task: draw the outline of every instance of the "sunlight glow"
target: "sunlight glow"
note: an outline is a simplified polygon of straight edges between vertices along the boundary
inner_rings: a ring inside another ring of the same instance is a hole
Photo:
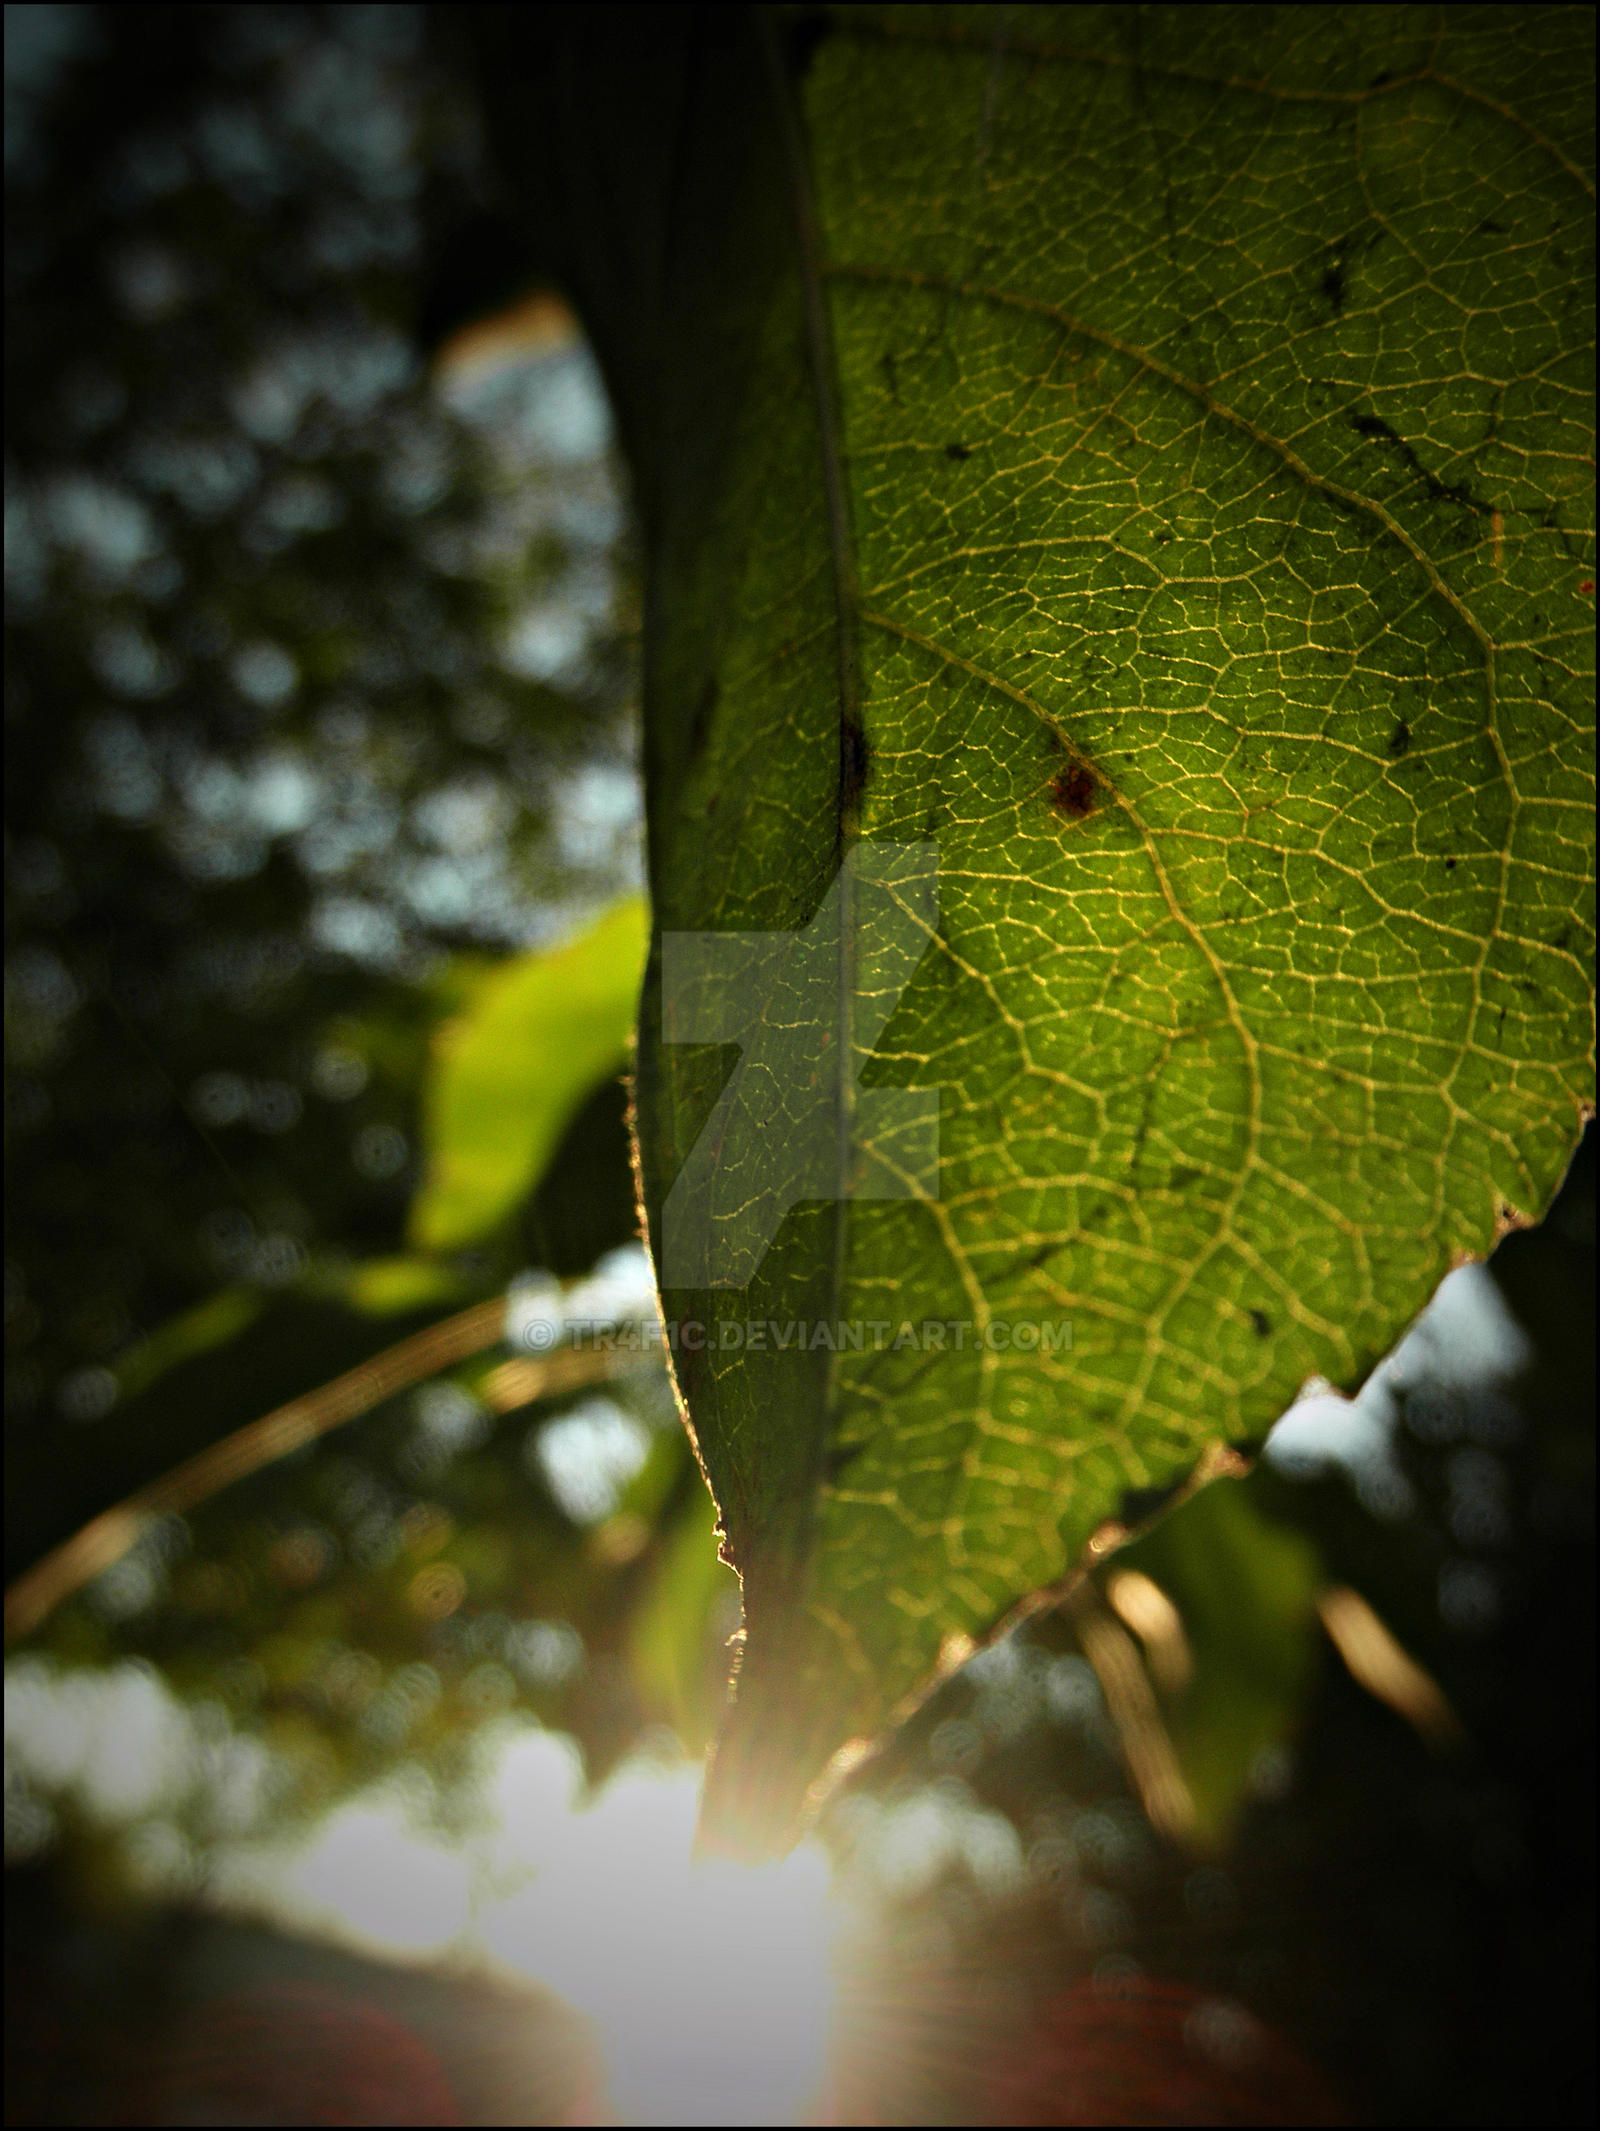
[[[822,2087],[832,2019],[828,1867],[820,1852],[807,1847],[766,1868],[690,1859],[701,1772],[690,1766],[668,1772],[645,1765],[619,1772],[591,1808],[560,1827],[552,1815],[537,1815],[535,1872],[524,1887],[480,1908],[476,1924],[481,1941],[505,1966],[549,1984],[593,2020],[601,2039],[611,2105],[619,2121],[632,2124],[793,2124],[813,2113]]]
[[[771,2125],[818,2121],[834,2023],[833,1958],[837,1918],[825,1855],[810,1845],[765,1868],[691,1858],[702,1770],[644,1759],[622,1767],[589,1803],[581,1801],[581,1766],[569,1739],[510,1721],[486,1745],[477,1822],[448,1843],[428,1824],[426,1783],[377,1790],[339,1807],[300,1845],[230,1845],[213,1860],[210,1898],[225,1910],[253,1912],[374,1956],[439,1959],[551,1988],[592,2023],[607,2078],[603,2120],[624,2124]]]

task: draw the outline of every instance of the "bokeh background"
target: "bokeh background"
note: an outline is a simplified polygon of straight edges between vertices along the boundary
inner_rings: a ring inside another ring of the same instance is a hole
[[[635,583],[626,481],[599,372],[546,264],[561,247],[497,175],[474,74],[470,8],[20,6],[6,9],[7,1547],[17,1611],[7,1613],[8,2122],[415,2121],[791,2121],[830,2050],[830,2106],[844,2122],[1582,2122],[1592,2119],[1593,1141],[1545,1224],[1459,1274],[1357,1402],[1313,1397],[1284,1418],[1256,1472],[1209,1487],[1096,1573],[1084,1595],[974,1658],[832,1802],[819,1831],[839,1926],[831,2045],[806,1975],[773,1965],[791,1927],[729,1915],[701,1946],[684,1889],[696,1777],[721,1701],[739,1603],[660,1360],[627,1160],[625,1072],[644,928]],[[401,1388],[323,1405],[301,1449],[268,1459],[239,1430],[419,1336]],[[53,1548],[203,1451],[236,1447],[109,1542],[97,1575],[38,1580]],[[741,2059],[718,1992],[764,1974]],[[574,1321],[617,1325],[611,1347],[573,1347]],[[816,2060],[782,2071],[784,2020]]]

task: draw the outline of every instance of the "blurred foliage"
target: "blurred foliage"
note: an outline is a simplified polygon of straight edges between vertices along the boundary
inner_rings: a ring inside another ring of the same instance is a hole
[[[1177,1760],[1193,1802],[1196,1834],[1205,1848],[1225,1843],[1263,1758],[1291,1744],[1314,1677],[1318,1587],[1324,1576],[1316,1547],[1291,1526],[1263,1511],[1261,1477],[1213,1481],[1124,1551],[1104,1580],[1114,1593],[1130,1572],[1148,1577],[1175,1608],[1182,1640],[1164,1669],[1156,1635],[1144,1636],[1165,1701]]]
[[[415,1175],[421,1056],[466,977],[509,948],[560,930],[637,878],[628,576],[614,562],[622,511],[595,390],[556,349],[536,421],[513,364],[478,390],[431,381],[416,328],[447,332],[430,280],[480,192],[470,105],[424,52],[415,8],[36,8],[8,17],[7,396],[7,1140],[13,1236],[7,1268],[8,1414],[28,1433],[99,1419],[109,1367],[136,1339],[228,1278],[280,1290],[331,1249],[363,1257],[397,1247]],[[552,609],[576,632],[551,650]]]
[[[10,1573],[175,1464],[533,1266],[571,1280],[635,1232],[621,1083],[642,958],[631,568],[605,401],[569,312],[541,294],[493,210],[470,94],[429,45],[416,7],[13,10],[7,22],[7,1440]],[[294,1816],[405,1756],[446,1762],[475,1720],[512,1705],[571,1726],[601,1769],[650,1723],[677,1720],[700,1742],[720,1692],[729,1584],[660,1365],[645,1353],[605,1397],[518,1409],[477,1394],[503,1357],[488,1355],[154,1533],[45,1628],[40,1647],[71,1666],[149,1659],[191,1701],[272,1750],[272,1813]],[[602,1451],[641,1463],[602,1516],[562,1506],[532,1442],[576,1411]],[[630,1621],[640,1607],[649,1687],[632,1683]]]
[[[510,1213],[542,1175],[574,1114],[599,1083],[617,1074],[627,1060],[634,1029],[648,933],[648,912],[643,898],[631,898],[605,913],[596,924],[558,952],[522,958],[489,977],[467,1011],[440,1030],[425,1127],[430,1151],[429,1169],[407,1224],[413,1239],[422,1249],[449,1250],[481,1241]]]
[[[567,2007],[546,1990],[490,1986],[483,1978],[441,1977],[200,1911],[139,1912],[87,1924],[52,1901],[45,1875],[15,1871],[8,1877],[8,1990],[16,2043],[5,2068],[8,2123],[179,2123],[209,2106],[211,2121],[330,2121],[363,2122],[426,2120],[529,2125],[573,2120],[600,2082],[591,2037]],[[352,2041],[366,2028],[372,2044],[353,2065],[345,2049],[316,2047],[318,2000],[324,2013],[342,2014]],[[443,2119],[436,2085],[416,2078],[420,2040],[443,2072],[459,2115]],[[295,2046],[284,2051],[285,2017],[296,2013]]]
[[[251,1738],[267,1751],[255,1797],[231,1761],[219,1783],[197,1767],[191,1784],[144,1802],[200,1851],[220,1834],[292,1825],[403,1762],[447,1786],[466,1772],[475,1735],[487,1720],[516,1711],[573,1732],[598,1775],[651,1724],[698,1717],[700,1746],[722,1682],[722,1661],[707,1636],[707,1616],[731,1579],[718,1567],[701,1483],[655,1353],[645,1346],[600,1393],[495,1414],[492,1358],[468,1366],[388,1404],[301,1456],[274,1463],[187,1518],[160,1525],[82,1595],[60,1607],[34,1647],[57,1666],[107,1668],[133,1659],[149,1663],[218,1736]],[[320,1349],[313,1324],[285,1314],[272,1330],[304,1367]],[[654,1663],[641,1671],[629,1661],[640,1613]],[[184,1409],[195,1387],[169,1380],[167,1399]],[[582,1455],[602,1431],[610,1458]],[[724,1641],[738,1614],[717,1621]]]

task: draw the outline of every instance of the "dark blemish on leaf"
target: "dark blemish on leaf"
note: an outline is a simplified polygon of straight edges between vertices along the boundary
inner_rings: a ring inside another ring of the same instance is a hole
[[[870,773],[870,749],[865,735],[859,726],[847,722],[841,730],[840,803],[842,808],[852,808],[860,797]]]
[[[1586,579],[1579,582],[1578,590],[1582,594],[1593,594],[1595,587],[1595,581]]]
[[[1499,1240],[1509,1234],[1529,1228],[1534,1225],[1532,1217],[1511,1205],[1507,1200],[1498,1202],[1496,1213],[1496,1235]]]
[[[714,814],[717,808],[720,794],[712,793],[707,801],[705,811],[708,816]]]
[[[1395,448],[1409,468],[1420,478],[1430,497],[1456,503],[1475,513],[1484,513],[1489,507],[1474,497],[1463,484],[1448,484],[1441,481],[1422,463],[1415,451],[1388,422],[1374,415],[1360,414],[1351,417],[1351,426],[1363,438],[1385,443]]]
[[[718,699],[719,689],[717,678],[713,675],[708,677],[696,702],[692,717],[690,735],[690,758],[698,758],[704,747]]]
[[[1477,226],[1478,233],[1506,234],[1506,227],[1491,218],[1484,218]]]
[[[1383,70],[1373,77],[1368,88],[1374,90],[1385,86],[1396,77],[1388,70]]]
[[[1341,312],[1344,306],[1346,285],[1343,263],[1337,253],[1327,265],[1321,278],[1321,293],[1336,313]]]
[[[1271,1330],[1271,1322],[1265,1313],[1258,1309],[1252,1308],[1248,1313],[1253,1327],[1257,1335],[1264,1338],[1268,1336]]]
[[[1402,719],[1396,725],[1387,744],[1387,752],[1390,757],[1397,759],[1407,754],[1412,746],[1412,735],[1409,725]]]
[[[1070,820],[1082,820],[1093,810],[1097,793],[1097,781],[1094,774],[1084,763],[1070,762],[1053,779],[1050,788],[1050,801],[1055,810]]]
[[[890,397],[899,405],[900,398],[895,359],[892,353],[886,351],[880,358],[880,366],[883,371]]]
[[[1173,1190],[1183,1190],[1190,1184],[1198,1180],[1200,1173],[1197,1169],[1179,1167],[1173,1170],[1169,1179],[1169,1188]]]
[[[835,1446],[828,1454],[826,1461],[826,1476],[829,1482],[836,1481],[863,1453],[866,1446],[861,1444]]]
[[[1453,857],[1445,859],[1445,865],[1447,870],[1453,870],[1457,864],[1457,860]]]
[[[963,461],[969,458],[972,454],[973,447],[957,442],[949,442],[944,448],[946,457],[955,461]]]

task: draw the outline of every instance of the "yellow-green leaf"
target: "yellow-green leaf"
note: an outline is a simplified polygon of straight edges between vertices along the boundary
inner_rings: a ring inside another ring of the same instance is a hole
[[[852,1736],[872,1734],[1026,1595],[1066,1574],[1126,1491],[1175,1483],[1211,1443],[1258,1440],[1309,1374],[1357,1384],[1458,1258],[1549,1203],[1592,1093],[1592,15],[1579,9],[848,7],[755,21],[633,68],[594,46],[594,123],[522,127],[522,140],[611,159],[603,178],[573,178],[575,276],[617,386],[647,531],[646,752],[658,949],[640,1019],[639,1147],[669,1322],[680,1329],[678,1375],[744,1590],[747,1645],[707,1808],[783,1841],[806,1783]],[[671,1195],[687,1176],[699,1242],[673,1274]],[[941,1104],[936,1187],[911,1124],[911,1092]],[[849,857],[901,877],[886,890],[840,887]],[[840,1138],[831,1172],[812,1143],[832,1093]]]
[[[583,933],[557,948],[523,955],[482,982],[467,1011],[440,1030],[424,1099],[427,1171],[409,1218],[409,1240],[420,1250],[458,1249],[489,1234],[535,1186],[575,1113],[600,1082],[624,1066],[634,1025],[648,920],[644,900],[630,897],[615,905]]]

